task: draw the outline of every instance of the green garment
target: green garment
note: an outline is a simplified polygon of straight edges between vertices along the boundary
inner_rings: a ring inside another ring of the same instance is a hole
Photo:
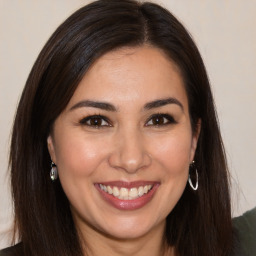
[[[255,208],[243,214],[242,216],[234,218],[233,221],[234,228],[237,230],[239,242],[240,252],[241,250],[241,255],[248,256],[256,256],[256,206]]]

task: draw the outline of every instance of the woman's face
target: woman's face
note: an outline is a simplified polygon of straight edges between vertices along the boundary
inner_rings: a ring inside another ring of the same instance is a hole
[[[180,72],[174,63],[167,58],[161,50],[155,48],[143,46],[134,48],[123,48],[106,54],[97,60],[86,74],[80,83],[66,108],[55,121],[52,134],[48,138],[48,146],[52,159],[57,164],[59,176],[63,189],[69,200],[75,222],[81,230],[90,231],[117,238],[135,238],[158,231],[163,233],[167,216],[172,210],[180,198],[187,183],[189,166],[194,156],[198,136],[192,133],[188,108],[188,101]]]

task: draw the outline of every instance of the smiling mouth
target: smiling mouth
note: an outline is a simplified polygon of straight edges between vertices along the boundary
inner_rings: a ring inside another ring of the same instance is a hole
[[[151,201],[154,196],[160,185],[160,182],[144,181],[124,182],[126,181],[114,181],[110,182],[105,182],[95,183],[95,186],[104,200],[112,206],[120,210],[135,210],[143,207]]]
[[[144,195],[148,194],[151,190],[153,186],[154,185],[150,184],[142,186],[134,187],[130,188],[113,186],[107,185],[99,184],[100,189],[105,192],[112,196],[121,200],[133,200],[143,196]]]

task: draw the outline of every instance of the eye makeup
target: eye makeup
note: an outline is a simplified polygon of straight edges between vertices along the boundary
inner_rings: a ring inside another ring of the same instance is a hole
[[[148,118],[145,126],[157,126],[157,127],[169,125],[174,124],[178,123],[177,122],[172,115],[164,113],[157,113],[152,115]]]
[[[177,122],[172,115],[165,113],[155,113],[157,114],[153,114],[146,120],[145,125],[147,127],[159,127],[174,124],[178,123]],[[102,128],[111,127],[113,126],[110,120],[105,116],[98,114],[96,115],[90,115],[81,119],[79,122],[79,124],[87,126],[93,128]]]
[[[85,125],[89,127],[96,128],[110,127],[112,126],[110,121],[109,120],[109,119],[104,116],[100,115],[90,115],[80,120],[79,122],[81,125]]]

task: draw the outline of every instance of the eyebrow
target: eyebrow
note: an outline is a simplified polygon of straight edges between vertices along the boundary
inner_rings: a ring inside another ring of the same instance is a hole
[[[110,103],[94,101],[88,100],[83,100],[85,101],[81,101],[76,104],[69,109],[72,110],[83,107],[89,107],[96,108],[108,111],[117,111],[117,110],[114,105],[110,104]]]
[[[146,104],[145,103],[144,110],[149,110],[155,108],[161,107],[169,104],[175,104],[179,106],[182,110],[183,112],[184,110],[184,108],[181,102],[175,98],[169,97],[171,98],[162,99],[158,99],[154,101],[150,102]]]
[[[109,103],[105,102],[101,102],[89,100],[84,100],[77,103],[70,108],[70,112],[71,111],[75,109],[85,107],[89,107],[96,108],[108,111],[115,112],[117,111],[117,108],[113,105]],[[143,108],[145,110],[149,110],[160,107],[170,104],[175,104],[179,106],[183,111],[184,109],[184,108],[181,102],[175,98],[168,98],[164,99],[158,99],[151,102],[146,103]]]

